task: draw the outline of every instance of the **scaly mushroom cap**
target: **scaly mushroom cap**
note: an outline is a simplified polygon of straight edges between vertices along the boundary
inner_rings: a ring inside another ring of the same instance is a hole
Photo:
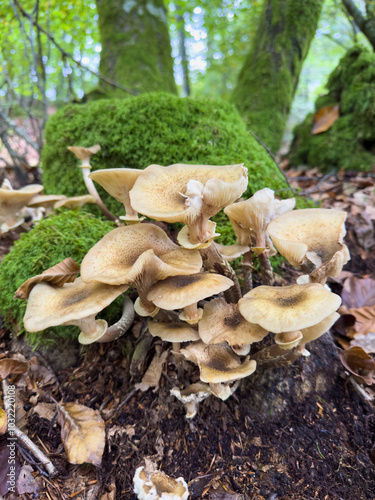
[[[338,309],[341,303],[341,298],[337,295],[329,291],[322,285],[318,283],[310,283],[305,285],[295,285],[283,287],[260,286],[247,293],[238,303],[240,312],[249,322],[257,324],[270,332],[279,333],[295,331],[310,327],[318,323]]]
[[[35,196],[26,206],[34,208],[38,207],[49,208],[53,206],[56,202],[63,200],[67,198],[65,195],[38,195],[40,196]]]
[[[72,152],[76,157],[82,161],[82,165],[79,167],[90,167],[90,159],[93,154],[95,154],[100,151],[101,147],[97,144],[88,148],[76,146],[71,146],[67,147],[68,150]]]
[[[210,301],[204,307],[203,316],[198,325],[199,335],[205,344],[215,344],[227,342],[230,346],[245,346],[262,340],[269,332],[258,325],[249,322],[241,315],[237,304],[229,304],[223,299],[218,298]]]
[[[266,232],[267,225],[276,217],[286,212],[293,210],[295,203],[295,199],[279,200],[274,198],[274,191],[268,188],[265,188],[256,192],[252,197],[245,201],[238,202],[228,206],[224,210],[225,214],[228,216],[238,239],[238,243],[242,245],[248,245],[252,247],[258,247],[262,246],[272,248],[272,244],[267,236],[265,242],[257,242],[258,235]]]
[[[153,224],[137,224],[133,226],[120,227],[111,231],[92,247],[83,259],[81,266],[81,277],[86,282],[99,281],[111,284],[133,283],[145,276],[145,270],[148,266],[151,272],[151,260],[155,265],[154,278],[158,280],[173,275],[193,274],[200,271],[202,264],[201,256],[197,250],[186,250],[173,243],[162,229]]]
[[[201,381],[209,383],[218,383],[227,382],[240,379],[246,377],[255,371],[256,365],[256,361],[246,359],[241,365],[241,358],[235,354],[231,348],[226,344],[207,345],[202,342],[195,342],[180,351],[188,360],[198,365],[200,372],[200,377]]]
[[[67,283],[61,287],[54,286],[46,282],[42,282],[34,286],[29,296],[25,315],[23,321],[26,330],[30,332],[37,332],[43,330],[48,327],[71,324],[75,324],[76,321],[96,314],[106,307],[114,300],[128,289],[128,285],[113,286],[101,283],[93,283],[87,284],[82,281],[81,278],[77,278],[73,283]]]
[[[349,258],[348,250],[343,250],[343,238],[346,233],[344,225],[347,213],[341,211],[317,208],[298,210],[281,215],[272,221],[268,226],[267,230],[274,244],[280,253],[294,266],[301,269],[306,273],[310,274],[324,265],[328,264],[337,252],[341,252],[340,263],[346,263]]]
[[[233,285],[233,280],[219,274],[207,273],[197,273],[183,276],[173,276],[159,282],[152,287],[149,292],[147,298],[160,308],[170,310],[181,309],[185,307],[196,303],[205,298],[215,295],[228,289]]]
[[[80,208],[86,204],[95,204],[96,202],[95,198],[91,195],[83,195],[81,196],[66,198],[56,202],[53,207],[56,209],[63,207],[69,209],[73,209]]]
[[[32,184],[32,185],[25,186],[18,190],[13,190],[8,188],[4,188],[0,189],[0,216],[3,217],[8,225],[13,225],[16,221],[16,213],[24,207],[31,201],[34,196],[43,190],[43,185]]]
[[[166,167],[151,165],[142,172],[130,193],[131,204],[135,210],[154,219],[169,222],[180,222],[189,224],[200,215],[203,204],[210,206],[211,216],[217,213],[221,208],[237,199],[247,189],[247,169],[240,165],[215,166],[207,165],[195,165],[176,164]]]
[[[148,320],[148,329],[152,336],[160,337],[164,341],[175,343],[179,343],[199,340],[199,336],[197,331],[185,322],[161,322]]]
[[[130,221],[134,220],[138,222],[142,220],[137,218],[137,212],[132,208],[130,203],[129,192],[133,187],[135,182],[142,171],[138,169],[124,168],[115,168],[113,169],[109,169],[97,170],[90,173],[89,178],[90,178],[99,184],[114,198],[125,206],[126,213],[126,217],[121,219]]]

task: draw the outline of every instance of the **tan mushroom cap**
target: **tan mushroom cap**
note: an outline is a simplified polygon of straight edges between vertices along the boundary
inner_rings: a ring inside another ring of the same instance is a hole
[[[180,309],[198,302],[203,299],[217,294],[226,290],[233,286],[233,281],[227,277],[217,274],[204,272],[182,276],[173,276],[159,282],[152,287],[148,294],[148,299],[162,309],[171,310]]]
[[[230,245],[223,245],[219,243],[215,242],[215,246],[222,256],[226,261],[230,262],[236,259],[246,253],[251,249],[248,245],[241,245],[237,243]]]
[[[242,164],[221,166],[175,164],[170,166],[151,165],[142,172],[130,193],[131,204],[135,210],[154,219],[169,222],[175,222],[190,223],[198,217],[201,212],[202,204],[205,203],[215,207],[213,215],[218,212],[221,208],[237,199],[247,188],[247,171]]]
[[[318,283],[310,283],[303,285],[294,285],[283,287],[260,286],[247,293],[238,303],[240,312],[248,321],[259,325],[270,332],[279,333],[295,331],[310,327],[318,323],[338,309],[341,303],[341,298],[337,295],[329,291],[322,285]]]
[[[268,335],[268,331],[264,329],[260,326],[249,322],[241,315],[237,304],[229,304],[223,299],[218,298],[211,301],[204,305],[203,316],[198,325],[199,335],[205,344],[215,344],[227,342],[230,346],[245,346],[261,340]]]
[[[38,195],[40,196],[35,196],[28,204],[27,206],[34,208],[35,207],[41,207],[46,208],[51,207],[57,202],[63,200],[67,198],[65,195]]]
[[[0,189],[0,216],[4,218],[6,222],[9,226],[13,225],[17,220],[16,213],[28,204],[36,194],[40,193],[43,189],[42,185],[33,184],[31,185],[25,186],[18,190],[13,190],[8,188],[4,188]]]
[[[179,343],[199,340],[199,336],[197,331],[186,323],[184,322],[161,322],[148,320],[148,328],[151,335],[155,337],[160,337],[164,341],[175,343]]]
[[[150,266],[150,260],[159,265],[155,267],[154,278],[163,279],[174,274],[192,274],[200,271],[202,260],[198,250],[184,250],[171,241],[163,230],[153,224],[137,224],[132,226],[119,227],[111,231],[92,247],[83,259],[81,266],[81,277],[86,282],[100,281],[111,284],[133,283],[144,276],[146,265]]]
[[[187,500],[189,496],[188,487],[185,481],[182,477],[175,479],[168,476],[163,471],[158,471],[150,461],[146,458],[146,467],[140,467],[136,469],[134,480],[134,492],[139,499],[148,500]]]
[[[198,382],[193,384],[182,390],[177,387],[171,388],[170,394],[176,397],[180,401],[184,404],[186,411],[186,418],[190,419],[195,417],[197,413],[199,404],[202,401],[212,394],[212,392],[208,384],[202,382]]]
[[[341,314],[334,312],[328,316],[321,321],[317,324],[307,328],[301,330],[303,337],[302,343],[306,344],[307,343],[315,340],[328,331],[339,318]]]
[[[86,147],[75,146],[71,146],[67,147],[68,150],[72,152],[76,157],[82,161],[82,165],[79,167],[90,167],[90,159],[93,154],[95,154],[100,151],[101,148],[99,144],[86,148]]]
[[[267,230],[274,244],[278,250],[291,264],[297,268],[301,268],[304,272],[310,274],[320,267],[326,264],[334,257],[335,253],[343,250],[343,238],[346,233],[344,225],[347,213],[341,211],[326,209],[306,209],[298,210],[281,215],[272,221],[268,226]],[[342,256],[342,261],[347,261],[349,257],[347,249]]]
[[[130,203],[129,192],[133,187],[135,182],[141,173],[142,171],[138,169],[124,168],[114,168],[110,169],[97,170],[90,173],[89,178],[90,178],[102,186],[111,196],[124,205],[126,213],[126,217],[121,217],[123,220],[130,221],[134,220],[138,222],[143,219],[138,219],[138,213],[132,208]]]
[[[73,209],[80,208],[86,204],[95,204],[96,202],[95,198],[91,195],[85,195],[81,196],[73,197],[62,199],[54,204],[54,208],[56,209],[64,207],[64,208]]]
[[[182,247],[189,249],[203,249],[208,248],[211,244],[214,238],[220,236],[220,233],[216,233],[216,223],[210,220],[207,221],[207,226],[204,240],[203,242],[193,243],[191,241],[191,237],[188,225],[186,225],[180,230],[177,236],[177,240]]]
[[[229,218],[238,239],[238,243],[242,245],[248,245],[252,247],[267,247],[272,248],[272,244],[266,234],[267,225],[276,217],[286,212],[293,210],[295,203],[295,199],[279,200],[274,198],[274,191],[268,188],[265,188],[258,191],[249,199],[235,203],[224,208],[224,212]],[[263,242],[262,233],[266,237]],[[262,240],[259,241],[259,235]]]
[[[235,354],[231,348],[226,344],[207,345],[202,342],[195,342],[188,345],[185,349],[181,349],[181,353],[189,360],[198,365],[200,372],[200,377],[201,381],[209,383],[218,383],[227,382],[240,379],[246,377],[255,371],[256,367],[256,361],[246,359],[241,365],[241,358]]]
[[[25,315],[23,321],[26,330],[30,332],[37,332],[53,326],[66,325],[78,325],[82,330],[89,329],[83,333],[89,337],[95,330],[94,317],[120,295],[128,289],[128,285],[113,286],[101,283],[93,283],[87,284],[82,281],[81,278],[77,278],[73,283],[67,283],[61,287],[54,286],[46,282],[42,282],[34,286],[29,296]],[[105,320],[97,320],[101,326],[103,334],[107,326]],[[92,341],[97,340],[97,337]]]

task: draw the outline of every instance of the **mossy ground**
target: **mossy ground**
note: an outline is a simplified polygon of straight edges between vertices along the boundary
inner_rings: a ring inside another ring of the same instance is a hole
[[[87,252],[98,240],[115,227],[112,223],[96,219],[93,215],[77,211],[63,211],[57,215],[42,221],[28,233],[23,234],[20,240],[16,241],[9,254],[5,256],[0,265],[0,314],[7,326],[12,326],[14,331],[20,334],[23,330],[22,321],[28,301],[13,298],[15,292],[22,283],[31,277],[39,274],[68,257],[73,258],[79,265]],[[79,331],[77,327],[54,327],[47,331],[36,333],[26,333],[28,340],[33,344],[53,342],[58,337],[76,336]],[[98,314],[110,323],[119,318],[121,310],[122,297],[105,309],[102,315]]]
[[[313,166],[318,166],[321,170],[326,172],[340,169],[368,171],[375,165],[375,55],[363,48],[357,46],[350,49],[340,61],[337,67],[330,76],[327,84],[328,94],[318,98],[315,104],[316,111],[323,107],[339,104],[340,110],[340,116],[329,130],[319,134],[311,135],[314,113],[310,113],[303,122],[295,128],[293,142],[289,155],[291,165],[307,164]]]

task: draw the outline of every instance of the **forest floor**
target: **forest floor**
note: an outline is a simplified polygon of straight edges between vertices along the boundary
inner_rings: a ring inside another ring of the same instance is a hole
[[[348,359],[344,353],[353,345],[362,345],[370,356],[375,352],[375,313],[374,309],[375,249],[374,174],[342,173],[324,176],[316,170],[300,169],[286,172],[292,186],[321,203],[323,207],[346,210],[348,214],[346,242],[352,257],[341,276],[330,283],[332,290],[343,296],[345,321],[310,346],[311,357],[298,359],[292,366],[276,369],[264,378],[251,377],[225,402],[211,396],[200,404],[197,416],[191,420],[186,419],[183,405],[169,394],[170,389],[178,383],[174,356],[170,353],[163,367],[158,389],[143,391],[136,387],[161,342],[154,342],[146,357],[133,361],[128,359],[129,345],[139,345],[144,339],[144,319],[137,318],[129,335],[109,344],[94,344],[82,350],[77,345],[59,346],[54,352],[31,351],[21,339],[12,339],[12,333],[3,327],[0,331],[0,359],[11,358],[22,361],[22,354],[29,360],[29,372],[8,378],[16,386],[17,424],[51,460],[58,472],[50,478],[31,451],[18,440],[16,466],[20,472],[16,493],[8,492],[5,486],[9,469],[9,436],[0,437],[0,494],[7,499],[61,499],[94,500],[137,499],[132,490],[134,473],[146,456],[167,474],[175,478],[182,476],[188,482],[191,499],[223,500],[321,500],[375,500],[375,413],[372,401],[374,394],[369,384],[375,372],[361,357]],[[99,411],[105,422],[106,443],[101,466],[71,464],[63,445],[59,421],[56,417],[55,401],[78,403]],[[296,272],[285,262],[281,266],[277,284],[295,283]],[[0,254],[6,254],[18,235],[12,234],[0,241]],[[301,386],[310,388],[301,395]],[[190,379],[198,376],[194,369]]]

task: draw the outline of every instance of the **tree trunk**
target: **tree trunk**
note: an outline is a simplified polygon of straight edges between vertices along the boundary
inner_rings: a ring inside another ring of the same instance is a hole
[[[233,93],[233,100],[246,122],[249,129],[253,132],[275,152],[280,145],[287,119],[298,83],[299,76],[303,62],[307,55],[311,41],[315,34],[324,0],[265,0],[258,27],[251,49],[240,73],[237,85]]]
[[[156,91],[162,91],[176,93],[176,87],[173,72],[173,63],[167,22],[166,11],[163,0],[96,0],[99,17],[99,29],[102,46],[100,65],[100,73],[136,93]],[[124,92],[101,82],[101,89],[108,95],[119,97],[124,97]]]
[[[366,12],[367,16],[364,16],[352,0],[341,0],[350,15],[352,16],[355,23],[361,31],[366,37],[370,43],[375,52],[375,2],[372,0],[365,0]]]

